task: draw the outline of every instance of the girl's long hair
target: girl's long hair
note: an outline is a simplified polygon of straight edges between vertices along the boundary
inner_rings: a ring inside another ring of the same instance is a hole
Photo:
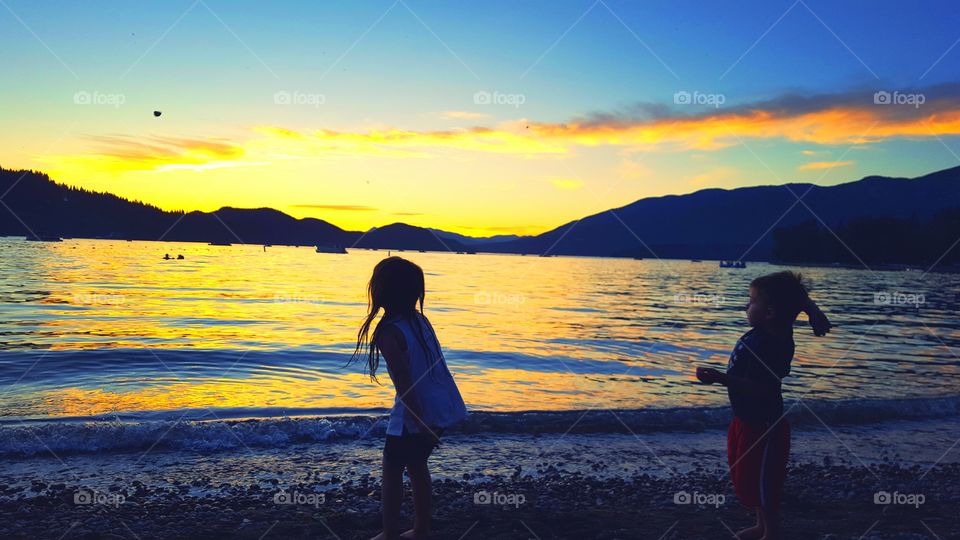
[[[422,324],[417,316],[418,311],[423,318],[423,306],[425,295],[424,273],[419,266],[401,257],[393,256],[380,261],[375,267],[367,288],[368,304],[368,312],[358,332],[356,347],[349,363],[353,363],[362,357],[365,349],[366,361],[366,369],[372,380],[377,381],[376,373],[379,367],[381,354],[377,339],[385,319],[381,318],[371,332],[371,327],[381,309],[406,320],[414,321],[419,331],[417,337],[424,350],[432,357],[436,355],[445,366],[439,344],[434,337],[435,347],[427,347]]]

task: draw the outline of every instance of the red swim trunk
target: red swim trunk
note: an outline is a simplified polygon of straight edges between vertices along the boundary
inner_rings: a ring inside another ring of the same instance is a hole
[[[790,425],[784,417],[774,424],[743,421],[735,416],[728,429],[728,463],[736,495],[744,506],[776,510],[779,506],[782,496],[790,445]]]

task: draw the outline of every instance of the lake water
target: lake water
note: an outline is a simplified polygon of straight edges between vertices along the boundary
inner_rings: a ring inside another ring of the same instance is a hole
[[[361,364],[346,366],[366,307],[365,286],[374,265],[387,251],[352,250],[348,255],[319,254],[309,247],[209,246],[205,244],[84,240],[44,243],[0,238],[4,258],[0,265],[0,413],[9,420],[122,415],[134,418],[158,411],[204,411],[214,415],[247,417],[377,411],[390,407],[393,391],[385,372],[380,387],[365,376]],[[750,279],[782,268],[758,262],[743,270],[721,269],[713,262],[395,252],[423,266],[427,282],[425,311],[438,332],[450,366],[471,409],[492,411],[667,408],[722,406],[727,398],[721,388],[696,385],[692,372],[698,364],[723,368],[734,342],[747,328],[743,309]],[[793,375],[785,380],[785,393],[816,401],[958,395],[960,328],[956,315],[960,276],[936,273],[800,268],[814,283],[814,297],[838,326],[827,338],[814,338],[804,320],[798,321]],[[164,254],[184,254],[185,260],[162,260]]]

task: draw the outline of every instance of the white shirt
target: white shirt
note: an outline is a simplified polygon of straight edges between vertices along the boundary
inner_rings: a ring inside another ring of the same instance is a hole
[[[443,357],[435,332],[427,319],[421,313],[417,312],[408,319],[392,317],[383,323],[395,325],[403,334],[406,343],[411,375],[412,385],[404,399],[415,399],[419,402],[422,413],[421,421],[429,426],[446,428],[466,418],[467,410],[454,380]],[[416,433],[420,431],[416,418],[405,407],[398,392],[390,415],[386,434],[391,435],[402,435],[404,428],[409,432]],[[394,379],[392,371],[390,379]]]

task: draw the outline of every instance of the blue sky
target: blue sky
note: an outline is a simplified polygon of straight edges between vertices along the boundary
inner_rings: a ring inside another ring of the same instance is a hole
[[[183,209],[263,205],[360,229],[414,213],[407,221],[466,232],[540,232],[575,218],[647,196],[796,180],[830,184],[875,174],[912,176],[960,164],[954,118],[960,60],[958,8],[951,2],[649,2],[224,2],[219,0],[152,2],[1,1],[0,6],[0,67],[7,75],[0,86],[1,166],[47,169],[59,180]],[[706,131],[711,115],[779,103],[786,96],[831,96],[869,114],[839,136],[821,137],[847,120],[841,113],[796,120],[805,111],[787,110],[788,124],[755,129],[756,117],[723,117],[733,133],[720,142]],[[864,100],[879,90],[946,97],[914,108],[876,109]],[[677,105],[673,94],[683,91],[722,96],[722,107]],[[476,103],[477,91],[522,97],[520,106]],[[679,140],[670,140],[670,122],[700,117]],[[603,135],[581,130],[556,130],[602,117]],[[394,139],[369,136],[374,132],[405,132],[402,153]],[[874,124],[883,135],[860,141],[855,131]],[[307,101],[290,107],[276,101],[278,91]],[[85,93],[106,98],[107,103],[77,103],[76,94]],[[495,140],[475,140],[474,127],[496,132]],[[532,213],[523,206],[533,197],[545,207]],[[480,205],[475,208],[458,201],[466,196]],[[928,136],[915,126],[933,126]]]

